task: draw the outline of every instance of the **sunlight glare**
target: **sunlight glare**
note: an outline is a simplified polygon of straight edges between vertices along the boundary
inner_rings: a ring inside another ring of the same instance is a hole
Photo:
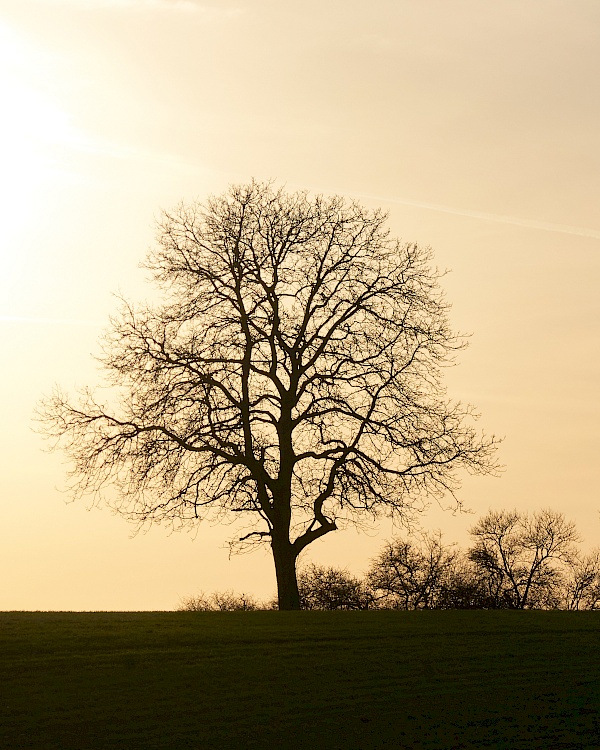
[[[48,55],[27,43],[10,27],[0,24],[0,99],[3,115],[0,121],[0,283],[1,313],[11,315],[24,304],[23,289],[28,289],[32,295],[31,282],[25,283],[27,271],[39,249],[34,238],[42,216],[51,210],[52,199],[58,186],[74,179],[72,153],[86,147],[85,139],[72,125],[69,117],[44,91],[44,83],[52,72],[51,60]]]
[[[0,25],[0,100],[4,114],[0,122],[0,161],[1,165],[0,190],[0,210],[4,219],[17,226],[31,210],[31,201],[40,188],[47,190],[61,174],[61,149],[83,147],[83,138],[70,123],[69,116],[51,101],[31,80],[35,81],[43,61],[37,51],[26,45],[13,30],[4,25]]]

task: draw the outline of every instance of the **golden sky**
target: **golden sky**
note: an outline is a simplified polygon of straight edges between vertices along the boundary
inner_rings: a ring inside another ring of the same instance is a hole
[[[37,400],[57,382],[68,389],[100,380],[92,355],[119,290],[136,300],[152,293],[138,265],[153,242],[155,216],[181,201],[224,191],[231,182],[273,178],[293,189],[340,193],[389,210],[393,234],[434,247],[438,266],[453,269],[445,281],[456,329],[474,333],[460,365],[447,373],[451,395],[475,403],[483,430],[505,436],[499,458],[507,467],[501,479],[466,477],[460,498],[476,515],[451,516],[434,507],[422,520],[425,528],[444,528],[448,541],[467,542],[467,530],[487,508],[553,508],[576,520],[588,546],[599,546],[600,329],[600,4],[595,0],[505,0],[500,4],[469,0],[306,0],[302,4],[275,0],[0,0],[0,326],[2,411],[0,493],[0,609],[168,609],[195,591],[233,588],[268,597],[276,589],[268,552],[229,559],[224,543],[233,530],[203,524],[195,538],[158,528],[130,540],[131,527],[107,511],[65,504],[62,457],[43,453],[43,440],[32,432],[32,411]],[[362,572],[392,529],[384,522],[370,534],[336,532],[309,550],[310,559]]]

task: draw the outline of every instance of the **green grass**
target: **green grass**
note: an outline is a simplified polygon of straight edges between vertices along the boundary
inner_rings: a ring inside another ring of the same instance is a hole
[[[5,750],[72,750],[200,748],[296,748],[338,750],[381,748],[502,748],[521,749],[600,748],[600,613],[451,611],[439,612],[53,613],[0,613],[0,749]]]

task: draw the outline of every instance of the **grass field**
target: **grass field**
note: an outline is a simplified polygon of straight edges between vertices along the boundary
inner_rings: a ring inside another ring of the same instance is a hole
[[[509,748],[513,749],[600,748],[600,613],[455,611],[419,612],[368,612],[112,613],[0,613],[0,749],[5,750],[73,750],[195,748],[298,748],[335,750],[381,748]]]

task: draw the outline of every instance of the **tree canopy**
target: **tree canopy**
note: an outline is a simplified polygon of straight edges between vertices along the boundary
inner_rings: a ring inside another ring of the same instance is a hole
[[[188,526],[214,514],[242,514],[248,523],[238,542],[268,541],[273,549],[280,608],[299,607],[295,565],[298,556],[309,544],[345,523],[384,513],[411,515],[433,496],[439,498],[458,489],[458,471],[493,472],[495,439],[477,434],[472,407],[448,400],[442,380],[443,369],[466,342],[453,332],[430,249],[390,237],[384,213],[338,197],[309,196],[306,192],[290,193],[256,181],[231,188],[224,195],[165,212],[158,226],[158,244],[145,261],[163,295],[163,303],[137,307],[125,301],[105,337],[102,361],[109,382],[119,394],[105,403],[88,389],[75,402],[57,389],[41,408],[44,429],[71,457],[73,494],[97,494],[112,485],[111,500],[118,512],[136,523],[165,522]]]

